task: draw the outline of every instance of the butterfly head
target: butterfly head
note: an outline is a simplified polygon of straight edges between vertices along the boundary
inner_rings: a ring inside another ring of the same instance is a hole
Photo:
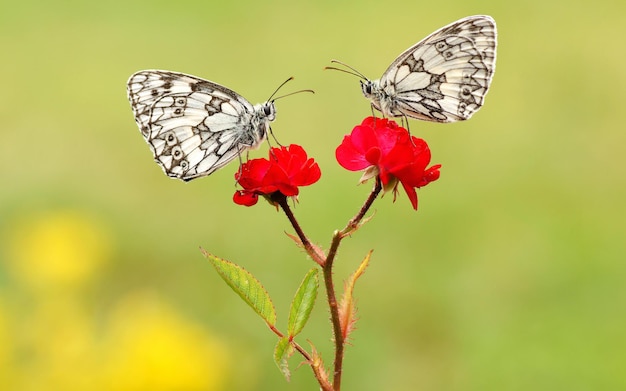
[[[272,94],[265,103],[261,105],[261,113],[263,117],[269,122],[274,121],[276,116],[276,110],[274,102],[279,99],[295,94],[302,92],[309,92],[313,93],[313,90],[302,90],[286,94],[281,96],[275,97],[276,94],[280,89],[283,86],[288,82],[294,79],[293,77],[290,77],[279,86]]]
[[[261,110],[262,114],[267,121],[271,122],[275,120],[276,116],[276,109],[273,99],[272,101],[264,102],[266,103],[262,104]]]
[[[394,100],[390,94],[381,87],[379,80],[372,80],[366,79],[360,81],[363,95],[370,101],[373,108],[382,112],[386,116],[395,116],[393,108],[395,104]]]
[[[361,88],[364,96],[369,99],[372,99],[377,89],[375,83],[370,80],[366,79],[364,80],[360,80]]]

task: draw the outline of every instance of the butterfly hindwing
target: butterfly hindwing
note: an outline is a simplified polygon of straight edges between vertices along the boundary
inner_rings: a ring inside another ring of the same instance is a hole
[[[152,151],[156,162],[161,166],[167,175],[187,181],[199,177],[208,175],[227,164],[246,149],[257,146],[265,138],[265,128],[271,119],[267,118],[262,110],[263,106],[255,107],[242,97],[226,87],[192,76],[174,72],[150,70],[135,73],[128,81],[128,93],[138,126]]]
[[[495,68],[496,46],[496,25],[491,17],[481,15],[464,18],[438,30],[405,51],[386,70],[380,80],[369,82],[373,92],[370,97],[373,105],[385,115],[393,117],[405,116],[423,120],[439,122],[450,122],[467,119],[481,107],[490,85]]]

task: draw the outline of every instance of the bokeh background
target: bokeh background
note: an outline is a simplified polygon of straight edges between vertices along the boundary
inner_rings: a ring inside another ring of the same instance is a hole
[[[344,390],[626,390],[626,135],[624,121],[626,81],[626,4],[622,1],[376,1],[36,1],[4,2],[0,4],[0,133],[0,390],[314,390],[317,386],[307,367],[297,369],[288,385],[271,360],[275,338],[253,312],[230,291],[198,251],[199,246],[248,268],[263,282],[276,302],[280,324],[285,325],[291,296],[311,264],[283,233],[292,231],[284,216],[263,203],[249,209],[233,204],[235,162],[212,176],[186,184],[166,177],[156,165],[133,120],[124,86],[129,75],[140,69],[168,69],[197,75],[230,86],[254,103],[262,101],[288,76],[296,77],[282,92],[312,87],[317,93],[280,99],[274,132],[282,144],[299,143],[318,161],[324,174],[319,184],[303,190],[295,211],[309,236],[326,248],[333,230],[344,226],[361,204],[371,187],[356,185],[359,175],[342,170],[334,160],[334,149],[345,134],[371,112],[355,77],[322,69],[333,57],[345,61],[375,80],[399,53],[441,26],[467,15],[492,14],[499,30],[497,71],[484,108],[468,122],[444,125],[411,121],[411,131],[430,142],[434,162],[443,164],[441,180],[419,191],[420,207],[416,213],[403,193],[394,204],[390,195],[376,202],[374,219],[343,244],[335,273],[340,281],[352,271],[369,249],[375,248],[370,268],[357,286],[360,322],[346,355]],[[331,364],[331,335],[322,299],[299,342],[311,340]],[[266,156],[266,145],[252,157]]]

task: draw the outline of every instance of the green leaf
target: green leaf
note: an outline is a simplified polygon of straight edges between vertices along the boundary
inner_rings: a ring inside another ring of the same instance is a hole
[[[233,263],[217,257],[207,252],[201,248],[202,253],[212,264],[218,273],[229,286],[258,314],[271,326],[275,326],[276,320],[276,315],[274,306],[268,293],[262,285],[252,274],[241,267]]]
[[[319,282],[319,272],[318,268],[312,268],[305,276],[296,293],[292,302],[288,322],[288,335],[292,338],[301,332],[309,318],[316,300]]]
[[[279,369],[284,376],[287,381],[291,380],[290,379],[290,371],[288,365],[288,360],[294,352],[294,349],[290,342],[288,337],[282,337],[278,342],[275,348],[274,355],[274,359]]]

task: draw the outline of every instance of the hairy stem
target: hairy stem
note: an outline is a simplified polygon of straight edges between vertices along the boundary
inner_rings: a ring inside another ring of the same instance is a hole
[[[338,306],[332,275],[333,259],[327,258],[323,268],[323,274],[329,308],[331,315],[331,321],[333,328],[335,347],[335,352],[333,378],[334,391],[340,391],[341,382],[343,357],[345,344],[344,337],[342,330]]]
[[[291,209],[288,202],[287,197],[283,196],[277,200],[279,205],[283,210],[299,238],[303,246],[307,253],[314,261],[320,265],[323,265],[325,256],[317,248],[313,246],[311,242],[305,234],[300,226]]]
[[[339,310],[332,278],[332,268],[341,240],[357,229],[365,215],[382,189],[382,186],[378,177],[375,186],[358,213],[351,219],[343,230],[334,232],[330,248],[323,267],[323,272],[327,293],[328,302],[334,331],[335,352],[333,382],[334,390],[339,391],[341,386],[342,368],[345,344],[345,336],[343,335],[341,321],[339,315]]]
[[[351,219],[343,230],[334,232],[329,251],[326,256],[312,244],[301,228],[291,209],[285,196],[273,198],[286,214],[308,255],[317,263],[322,266],[324,279],[334,336],[335,347],[334,370],[333,374],[332,389],[324,377],[313,368],[316,377],[323,391],[340,391],[345,343],[346,336],[343,335],[338,303],[333,280],[333,265],[341,240],[355,231],[359,226],[382,189],[381,181],[377,178],[375,185],[359,212]],[[310,355],[297,345],[293,345],[310,363]],[[273,329],[278,336],[278,330]]]
[[[312,362],[312,358],[308,352],[297,343],[291,339],[290,343],[304,358],[307,362]],[[284,334],[278,330],[275,326],[268,324],[267,324],[271,331],[275,333],[279,338],[283,338]]]
[[[350,220],[345,228],[341,232],[342,238],[351,234],[355,230],[356,230],[375,200],[382,189],[382,185],[380,180],[377,176],[374,187],[363,205],[358,213]]]
[[[313,357],[303,348],[299,344],[293,340],[290,340],[290,344],[303,356],[306,361],[311,367],[320,385],[322,391],[334,391],[332,385],[327,381],[327,377],[321,372],[323,371]],[[283,338],[285,335],[272,325],[267,324],[271,331],[273,331],[279,338]]]

